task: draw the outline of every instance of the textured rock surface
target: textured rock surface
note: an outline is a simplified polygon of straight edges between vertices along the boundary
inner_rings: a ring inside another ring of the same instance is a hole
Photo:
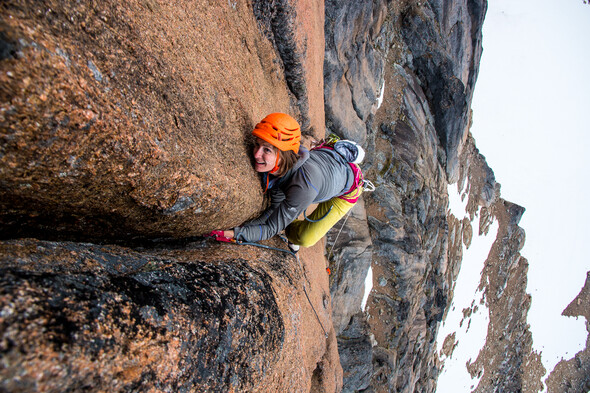
[[[376,163],[379,172],[375,171],[379,185],[368,204],[368,213],[375,251],[373,259],[373,291],[368,304],[369,324],[377,342],[373,382],[382,391],[413,391],[415,386],[417,390],[432,391],[436,380],[436,368],[430,355],[435,348],[436,329],[447,303],[448,288],[442,278],[448,263],[447,223],[446,216],[447,201],[444,169],[437,160],[441,152],[428,108],[420,104],[423,100],[417,79],[400,68],[396,68],[407,84],[403,93],[404,106],[401,110],[401,120],[381,124],[382,137],[374,146],[380,159]]]
[[[458,159],[468,132],[470,104],[479,69],[479,62],[482,50],[481,43],[482,39],[481,32],[487,5],[485,0],[465,0],[461,1],[429,1],[423,6],[415,7],[408,12],[402,13],[402,36],[412,55],[411,67],[420,80],[429,105],[435,120],[435,125],[440,141],[446,152],[446,170],[450,184],[458,180]]]
[[[367,134],[366,121],[375,108],[382,83],[382,76],[384,65],[384,55],[375,49],[388,8],[386,0],[370,1],[342,1],[326,0],[326,52],[324,66],[326,124],[328,131],[364,144]]]
[[[461,178],[458,187],[466,186],[467,202],[467,210],[472,222],[475,217],[479,217],[479,226],[473,229],[464,222],[455,221],[451,229],[457,239],[466,239],[478,234],[486,234],[494,220],[498,225],[498,231],[481,274],[479,288],[483,293],[483,303],[488,310],[489,321],[485,344],[476,358],[470,360],[466,366],[471,376],[479,380],[474,392],[495,392],[510,391],[539,392],[542,387],[541,379],[545,371],[539,354],[532,349],[532,337],[527,320],[531,299],[530,295],[526,293],[528,262],[520,253],[525,241],[525,231],[517,225],[525,211],[523,207],[504,200],[500,196],[500,185],[495,182],[493,173],[475,147],[473,139],[469,137],[460,166]],[[473,304],[468,310],[464,310],[465,319],[469,324],[469,315],[477,311],[478,304]],[[453,277],[446,277],[449,283],[453,282]]]
[[[254,0],[253,5],[254,13],[260,28],[276,49],[285,71],[285,78],[291,93],[296,98],[295,102],[301,113],[301,125],[304,132],[317,138],[323,138],[324,126],[323,89],[324,84],[322,71],[325,45],[323,31],[325,21],[324,16],[324,2],[320,0],[313,1],[305,0],[294,1],[286,0]]]
[[[485,344],[478,356],[467,363],[467,370],[480,382],[472,388],[478,392],[512,391],[539,392],[544,371],[539,354],[532,349],[532,338],[527,321],[531,298],[526,292],[528,261],[519,254],[525,240],[524,230],[517,225],[525,209],[500,197],[500,186],[469,134],[471,101],[481,53],[481,29],[487,5],[486,1],[428,1],[424,3],[375,1],[371,2],[327,2],[325,88],[327,126],[340,135],[364,143],[370,153],[364,165],[365,174],[377,184],[376,192],[365,195],[367,220],[371,237],[373,286],[365,313],[342,313],[335,320],[343,369],[345,391],[404,392],[433,392],[445,358],[450,356],[456,343],[455,335],[436,338],[440,323],[448,310],[461,266],[463,247],[469,247],[473,236],[487,232],[494,221],[499,225],[498,233],[482,272],[480,287],[490,320]],[[582,376],[588,365],[584,351],[560,365],[550,382],[554,389],[583,391],[586,381]],[[456,183],[459,191],[466,191],[468,217],[458,219],[448,212],[447,185]],[[342,289],[355,280],[336,275],[331,285],[334,304],[342,304],[357,288]],[[366,262],[349,258],[338,264],[363,266]],[[344,242],[340,255],[353,255],[354,245],[348,250]],[[368,359],[372,353],[372,365],[361,365],[359,359]],[[441,353],[437,353],[437,339],[444,341]],[[469,315],[475,312],[475,304],[464,312]],[[479,228],[471,223],[479,218]]]
[[[5,1],[0,7],[0,214],[1,390],[18,391],[94,390],[99,391],[162,391],[433,392],[443,364],[438,357],[452,353],[455,337],[447,337],[441,354],[436,353],[437,330],[450,304],[465,245],[497,220],[500,228],[481,281],[492,323],[480,355],[466,366],[474,377],[482,377],[475,391],[539,391],[543,371],[539,355],[532,351],[526,316],[531,301],[526,291],[527,261],[520,254],[525,232],[517,226],[524,209],[501,198],[499,184],[469,135],[470,105],[481,53],[481,32],[486,0],[427,1],[385,0],[291,0],[170,3],[157,0],[87,2],[81,1]],[[243,246],[211,244],[191,237],[214,229],[236,225],[261,211],[265,202],[250,164],[248,135],[256,122],[271,111],[291,112],[302,124],[306,140],[323,137],[325,129],[362,143],[368,150],[363,172],[378,186],[352,212],[341,232],[339,223],[328,236],[328,242],[300,251],[301,265],[288,255]],[[586,388],[588,368],[587,349],[557,367],[547,383],[557,392]],[[448,212],[447,184],[466,190],[469,219],[457,219]],[[587,317],[587,287],[565,313]],[[360,310],[368,268],[372,269],[373,284],[366,310]],[[479,216],[480,227],[471,224]]]
[[[283,29],[267,32],[255,3],[245,1],[172,3],[152,0],[91,2],[49,1],[4,2],[1,6],[0,117],[0,254],[2,391],[294,391],[335,392],[341,390],[342,376],[332,324],[328,281],[321,246],[300,252],[301,264],[287,254],[235,246],[186,242],[191,236],[241,223],[264,208],[258,177],[251,167],[249,135],[254,124],[271,111],[290,112],[306,126],[306,134],[323,136],[323,52],[323,19],[322,2],[304,0],[269,4],[274,25]],[[290,61],[283,56],[292,49]]]
[[[213,245],[207,242],[190,243],[178,248],[132,250],[128,248],[66,242],[59,243],[24,239],[0,243],[2,317],[0,323],[3,365],[0,370],[2,391],[66,391],[310,391],[312,384],[320,391],[338,391],[341,377],[332,365],[338,358],[333,332],[328,339],[316,320],[304,317],[312,312],[302,289],[305,284],[324,324],[329,320],[329,303],[322,302],[322,288],[304,281],[315,269],[305,265],[305,275],[295,258],[284,259],[281,254],[231,245]]]
[[[590,391],[590,272],[588,272],[585,284],[578,295],[568,306],[563,313],[564,316],[575,317],[582,317],[586,319],[586,328],[589,333],[585,348],[579,352],[571,359],[560,361],[555,368],[550,374],[546,382],[548,391],[553,392],[573,392],[586,393]]]
[[[327,241],[330,245],[328,253],[331,273],[331,290],[333,313],[333,322],[337,335],[346,329],[352,317],[361,311],[361,305],[365,289],[365,281],[372,259],[372,244],[368,228],[364,202],[360,200],[351,211],[350,215],[342,222],[338,223],[332,231],[328,234]]]
[[[485,2],[446,2],[430,1],[422,4],[400,1],[374,1],[370,2],[326,2],[326,31],[325,90],[327,127],[339,134],[363,143],[371,153],[364,165],[365,173],[377,184],[377,191],[365,196],[367,216],[372,240],[373,287],[365,316],[368,323],[367,336],[374,336],[371,390],[378,392],[434,391],[439,366],[436,354],[436,333],[451,295],[452,279],[456,278],[461,248],[449,243],[447,183],[458,180],[458,159],[467,137],[471,91],[477,75],[481,44],[481,25],[485,11]],[[344,366],[345,382],[355,381],[350,391],[362,391],[364,369],[355,366],[349,370]],[[340,353],[355,349],[357,342],[350,342],[343,334],[339,339]],[[337,304],[339,295],[332,283],[333,304]],[[448,273],[454,270],[455,275],[447,282]],[[364,330],[357,328],[355,338]]]
[[[63,235],[70,238],[183,237],[202,233],[210,228],[237,225],[258,209],[262,201],[260,189],[239,187],[242,180],[256,185],[257,178],[250,166],[246,136],[255,123],[269,111],[290,111],[290,95],[272,45],[258,31],[251,7],[245,2],[226,2],[211,4],[201,1],[182,6],[157,1],[108,2],[48,1],[3,3],[4,42],[14,48],[2,62],[1,115],[1,216],[3,236],[13,236],[15,232]]]

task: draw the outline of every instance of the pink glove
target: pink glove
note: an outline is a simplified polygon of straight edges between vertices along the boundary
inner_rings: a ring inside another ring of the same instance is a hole
[[[234,242],[235,240],[224,236],[224,232],[220,230],[215,230],[210,233],[204,236],[215,237],[216,242],[217,241],[226,242]]]

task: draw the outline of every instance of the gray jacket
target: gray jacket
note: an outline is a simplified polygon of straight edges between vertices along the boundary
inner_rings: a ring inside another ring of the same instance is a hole
[[[292,222],[313,203],[319,203],[344,194],[351,188],[354,181],[354,176],[349,163],[335,151],[327,149],[319,149],[310,151],[300,146],[299,158],[295,166],[282,177],[278,178],[271,176],[268,192],[270,196],[271,206],[258,218],[234,229],[236,239],[251,242],[263,240],[273,237],[288,226]]]

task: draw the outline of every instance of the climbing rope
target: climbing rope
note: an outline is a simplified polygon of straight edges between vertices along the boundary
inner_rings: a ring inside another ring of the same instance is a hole
[[[247,245],[268,249],[285,253],[289,254],[296,257],[298,260],[298,257],[296,253],[289,250],[265,245],[258,243],[242,241],[236,240],[235,243],[239,245]]]
[[[339,236],[342,231],[344,226],[345,226],[346,222],[352,211],[352,207],[346,214],[342,224],[335,238],[329,253],[328,258],[328,262],[329,262],[331,255],[336,243]]]
[[[302,265],[298,254],[289,250],[270,246],[265,245],[258,243],[243,241],[239,240],[235,240],[230,242],[240,245],[247,245],[282,252],[294,256],[298,263],[301,270],[303,274],[304,279],[303,286],[303,290],[308,302],[312,309],[321,328],[324,333],[326,340],[329,336],[323,325],[315,308],[312,303],[306,288],[306,282],[309,280]],[[282,236],[279,235],[279,239],[280,238],[288,244],[288,240]],[[219,238],[216,239],[219,240]]]
[[[354,207],[354,205],[346,214],[341,226],[333,242],[327,259],[329,264],[332,253],[339,237]],[[375,187],[373,183],[369,180],[363,179],[363,192],[371,192],[375,191]],[[336,274],[339,270],[340,257],[335,261],[336,267]]]

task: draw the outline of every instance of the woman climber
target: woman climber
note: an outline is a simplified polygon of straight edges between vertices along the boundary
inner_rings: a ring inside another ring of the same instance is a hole
[[[212,235],[240,241],[254,242],[270,238],[284,230],[292,251],[297,251],[299,246],[310,247],[323,237],[356,203],[363,190],[363,177],[357,164],[365,155],[361,147],[349,141],[341,141],[349,144],[344,149],[325,144],[309,150],[300,145],[301,131],[298,122],[287,114],[273,112],[256,125],[252,133],[256,138],[253,153],[255,170],[262,175],[263,186],[270,197],[270,207],[258,218],[232,230],[214,231]],[[313,203],[318,203],[317,208],[304,220],[296,219]]]

